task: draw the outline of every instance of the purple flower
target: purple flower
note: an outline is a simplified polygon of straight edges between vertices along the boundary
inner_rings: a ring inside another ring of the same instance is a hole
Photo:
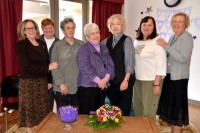
[[[96,113],[96,111],[90,111],[91,116],[92,115],[95,115]]]

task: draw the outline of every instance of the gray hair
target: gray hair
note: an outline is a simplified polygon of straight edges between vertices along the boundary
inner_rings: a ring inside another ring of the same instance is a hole
[[[60,23],[60,27],[63,31],[64,29],[64,25],[71,22],[72,23],[76,26],[73,18],[67,17],[68,18],[64,18]]]
[[[85,25],[84,28],[84,32],[85,36],[88,36],[91,30],[91,29],[95,29],[95,28],[99,29],[99,26],[95,23],[89,23]]]

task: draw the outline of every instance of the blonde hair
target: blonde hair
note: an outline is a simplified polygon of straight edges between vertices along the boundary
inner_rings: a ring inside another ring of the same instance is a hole
[[[36,31],[36,38],[39,39],[40,38],[40,34],[39,29],[37,24],[34,20],[30,19],[26,19],[22,21],[18,24],[17,31],[18,36],[19,40],[23,40],[27,37],[26,36],[24,33],[25,27],[28,22],[32,22],[34,24]]]
[[[179,16],[183,16],[185,19],[185,28],[187,28],[188,27],[190,23],[190,19],[188,15],[187,14],[182,12],[177,12],[179,13],[174,14],[171,19],[171,23],[172,25],[172,21],[173,21],[175,17]]]
[[[111,16],[110,16],[107,21],[107,26],[110,32],[111,30],[111,26],[113,19],[117,18],[117,20],[118,18],[121,23],[123,31],[125,30],[126,26],[126,22],[124,18],[121,14],[115,14]]]

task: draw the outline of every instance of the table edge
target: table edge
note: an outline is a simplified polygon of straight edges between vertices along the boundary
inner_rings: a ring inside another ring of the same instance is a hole
[[[55,114],[52,112],[50,112],[42,121],[37,127],[35,132],[38,133],[47,122],[52,116],[53,115]]]

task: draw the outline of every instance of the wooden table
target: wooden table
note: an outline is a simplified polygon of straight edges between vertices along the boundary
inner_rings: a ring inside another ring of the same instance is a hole
[[[68,132],[73,133],[97,133],[101,132],[112,133],[159,133],[157,128],[152,118],[148,117],[122,117],[126,120],[124,121],[126,122],[122,123],[122,127],[117,128],[113,129],[103,130],[94,131],[92,127],[88,126],[85,126],[85,124],[89,119],[88,120],[88,115],[78,115],[78,117],[77,121],[73,123],[74,128],[70,129],[72,130],[67,131],[63,129],[65,123],[61,122],[60,118],[54,113],[50,113],[39,125],[37,128],[36,132],[39,133],[64,133]]]

